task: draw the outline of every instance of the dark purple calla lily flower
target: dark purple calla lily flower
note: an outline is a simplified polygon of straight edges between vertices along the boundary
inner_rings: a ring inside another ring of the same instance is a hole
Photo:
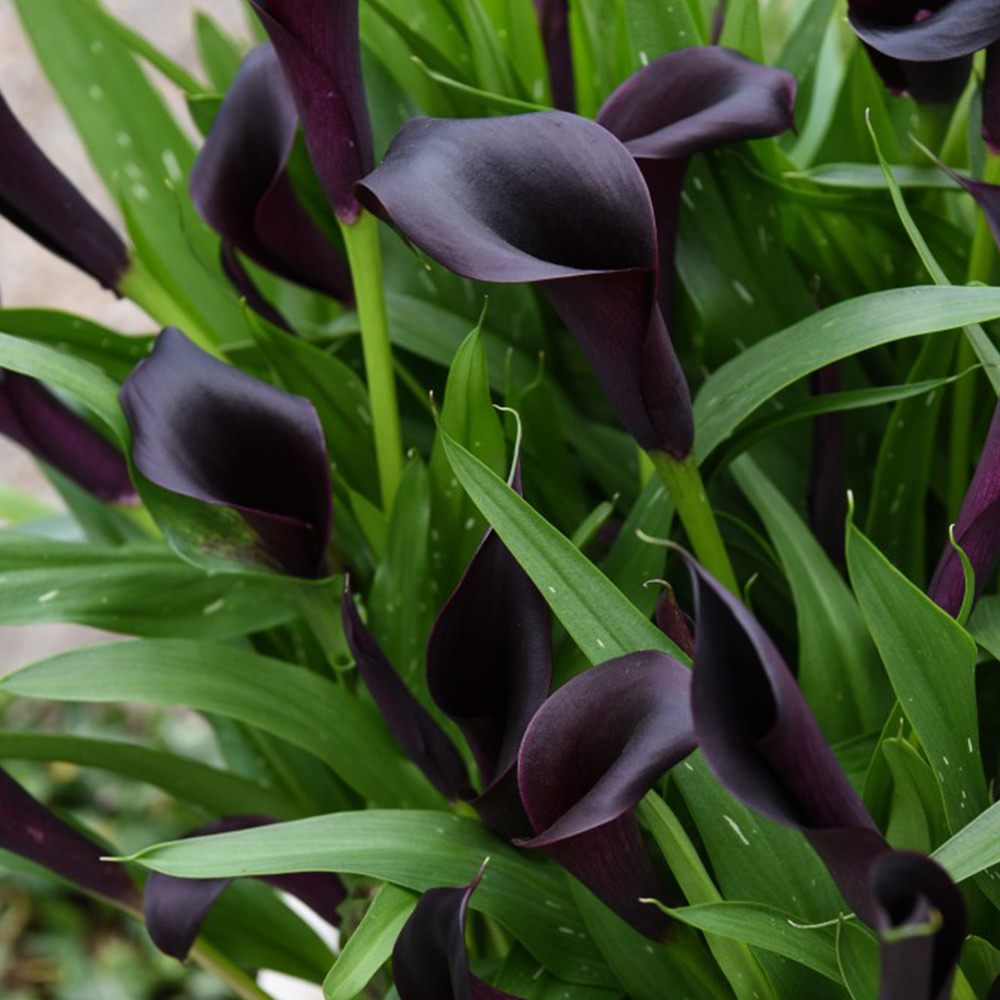
[[[320,578],[328,573],[326,553],[331,528],[332,506],[329,464],[322,430],[313,403],[256,379],[208,355],[175,328],[168,328],[159,335],[152,354],[137,365],[121,388],[121,402],[133,435],[133,463],[144,476],[163,489],[238,512],[254,535],[234,553],[243,560],[299,577]]]
[[[62,820],[30,795],[4,771],[0,769],[0,848],[18,855],[46,868],[87,891],[129,908],[137,908],[139,899],[136,887],[121,864],[101,860],[107,851]]]
[[[352,186],[374,167],[373,141],[361,69],[358,0],[251,0],[252,5],[272,41],[292,90],[315,169],[338,218],[347,223],[353,222],[359,213]]]
[[[687,47],[662,55],[632,75],[613,92],[598,114],[597,121],[619,138],[634,156],[648,184],[656,214],[660,273],[659,290],[661,309],[669,322],[678,214],[685,175],[690,157],[695,153],[737,141],[775,136],[793,127],[796,82],[792,74],[755,63],[734,50],[716,46]]]
[[[908,92],[919,102],[948,104],[958,99],[966,85],[975,52],[987,48],[987,80],[984,98],[983,136],[995,149],[1000,141],[1000,104],[997,93],[1000,69],[1000,7],[992,0],[849,0],[849,16],[852,26],[868,48],[875,66],[890,89],[897,93]]]
[[[296,195],[286,170],[296,137],[298,117],[292,93],[273,47],[264,43],[248,53],[221,107],[192,173],[190,185],[193,202],[205,221],[222,236],[223,240],[275,274],[346,302],[352,301],[351,279],[346,261],[336,253]]]
[[[398,133],[382,165],[357,186],[358,197],[366,207],[447,268],[466,277],[496,283],[537,282],[575,336],[618,416],[642,447],[684,458],[690,451],[694,432],[689,390],[656,302],[657,259],[655,223],[646,184],[628,151],[603,127],[561,111],[483,119],[413,119]]]
[[[870,878],[870,888],[875,901],[875,926],[881,937],[881,965],[880,1000],[945,1000],[949,997],[967,927],[966,905],[961,891],[942,868],[929,858],[919,853],[899,850],[886,855],[874,863]]]
[[[473,803],[491,828],[508,838],[532,833],[518,795],[516,769],[519,747],[529,723],[550,692],[552,668],[549,606],[493,529],[487,531],[464,576],[440,612],[432,631],[427,650],[427,679],[430,692],[440,709],[462,729],[480,771],[484,792]],[[519,490],[517,473],[513,484]]]
[[[976,597],[987,584],[1000,558],[1000,403],[995,410],[984,448],[954,528],[955,540],[965,553],[975,571]],[[949,542],[944,548],[928,589],[928,596],[945,611],[955,617],[962,607],[965,592],[965,578],[960,556]]]
[[[518,846],[543,849],[637,930],[652,938],[664,937],[670,922],[661,911],[639,900],[665,897],[668,893],[643,844],[633,809],[669,768],[690,754],[696,746],[690,708],[691,671],[664,653],[651,651],[631,654],[591,668],[558,689],[534,716],[521,744],[518,767],[521,796],[537,836],[516,841]]]
[[[0,432],[25,448],[33,455],[99,499],[114,503],[134,503],[137,497],[129,477],[127,464],[121,453],[86,421],[70,409],[38,381],[28,376],[0,369]]]
[[[0,194],[0,214],[46,248],[91,276],[107,289],[115,290],[129,267],[129,255],[126,245],[115,231],[38,147],[0,95]]]
[[[569,0],[534,0],[548,66],[553,105],[556,109],[569,112],[576,111],[574,71],[569,22]]]
[[[212,906],[231,882],[232,878],[186,879],[151,872],[146,882],[144,898],[144,912],[147,928],[153,941],[160,950],[181,962],[186,959]],[[264,876],[261,880],[302,901],[328,923],[339,926],[340,920],[337,908],[346,898],[346,889],[338,876],[328,873],[300,873],[291,875]],[[208,836],[255,828],[277,822],[268,816],[242,815],[222,818],[189,833],[188,837]]]
[[[483,876],[482,870],[475,880],[467,886],[435,888],[425,892],[397,938],[392,955],[393,976],[400,1000],[521,1000],[491,986],[470,973],[466,949],[465,930],[469,902]]]
[[[680,606],[673,589],[669,584],[665,584],[656,605],[655,612],[655,621],[660,630],[672,640],[679,649],[690,657],[693,657],[694,647],[694,635],[693,622]]]
[[[692,707],[696,734],[708,765],[728,791],[752,809],[781,824],[799,829],[824,861],[848,904],[865,920],[872,924],[877,916],[868,883],[872,863],[890,850],[832,753],[794,679],[772,641],[747,608],[691,558],[686,556],[696,600],[696,640],[692,689]]]
[[[345,577],[341,608],[345,635],[359,673],[401,748],[445,797],[452,801],[468,795],[471,787],[465,763],[452,741],[409,689],[394,669],[361,619],[351,593],[349,579]]]

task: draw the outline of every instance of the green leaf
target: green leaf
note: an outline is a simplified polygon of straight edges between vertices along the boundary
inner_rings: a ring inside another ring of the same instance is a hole
[[[442,431],[443,448],[458,480],[522,567],[528,573],[556,616],[592,663],[597,663],[641,649],[660,649],[687,663],[688,658],[619,591],[568,539],[549,524],[495,474],[460,444]]]
[[[130,434],[118,401],[118,386],[98,368],[49,346],[29,341],[0,332],[0,367],[41,379],[66,392],[85,406],[104,423],[122,445],[130,441]]]
[[[701,462],[745,419],[775,394],[824,365],[884,344],[1000,317],[1000,293],[997,289],[964,287],[915,287],[868,294],[830,307],[746,349],[713,373],[704,384],[695,401],[697,432],[696,450]]]
[[[10,524],[17,524],[55,515],[57,511],[41,500],[27,492],[4,484],[0,484],[0,519]]]
[[[98,367],[115,382],[122,382],[138,361],[145,357],[152,343],[152,337],[119,334],[86,318],[55,310],[0,308],[0,330],[17,337],[46,344]]]
[[[430,578],[428,544],[431,516],[430,490],[427,470],[420,456],[413,456],[406,465],[393,508],[385,554],[376,571],[369,600],[370,626],[379,644],[396,670],[420,691],[426,691],[424,672],[424,654],[432,625],[434,609]]]
[[[903,709],[917,734],[941,788],[951,831],[958,830],[989,803],[980,755],[975,686],[976,643],[959,625],[891,565],[853,524],[848,530],[847,561],[851,582],[865,619]]]
[[[799,658],[798,681],[829,742],[838,742],[880,727],[891,704],[891,693],[876,650],[867,631],[855,599],[823,549],[795,509],[753,461],[745,455],[732,464],[731,473],[764,524],[778,552],[795,602]]]
[[[486,530],[486,524],[457,482],[445,454],[444,437],[449,436],[466,448],[495,473],[504,473],[506,464],[506,441],[502,426],[492,401],[487,373],[485,349],[481,323],[468,335],[456,354],[448,377],[438,430],[429,465],[432,506],[431,565],[438,600],[443,600],[456,585]]]
[[[324,1000],[352,1000],[362,993],[374,975],[391,956],[396,938],[416,906],[418,897],[413,893],[388,882],[378,891],[357,928],[351,935],[323,983]]]
[[[849,990],[852,1000],[875,1000],[878,995],[880,960],[877,944],[871,934],[856,923],[840,922],[837,931],[837,957],[843,978]]]
[[[935,851],[932,856],[946,869],[954,880],[959,882],[978,874],[987,871],[1000,863],[1000,801],[982,812]],[[987,877],[994,882],[999,878],[996,872],[990,872]]]
[[[837,983],[842,981],[836,955],[836,921],[811,925],[787,913],[770,906],[757,903],[720,901],[720,902],[675,908],[663,908],[673,917],[706,933],[728,938],[772,952],[808,967]]]
[[[987,594],[980,597],[976,604],[968,625],[968,630],[974,639],[996,659],[1000,661],[1000,596]]]
[[[0,532],[0,625],[24,625],[57,622],[73,622],[129,635],[218,639],[241,636],[287,622],[299,613],[295,587],[283,578],[257,575],[239,577],[214,575],[189,565],[160,544],[139,542],[116,546],[69,543],[35,536]]]
[[[763,42],[761,31],[759,0],[734,0],[726,9],[723,31],[718,44],[736,49],[755,61],[760,62],[764,61]]]
[[[200,11],[195,14],[195,38],[199,59],[215,89],[223,94],[228,90],[238,71],[242,57],[241,50],[215,20],[206,14]]]
[[[509,929],[543,965],[564,980],[614,988],[617,982],[595,952],[595,946],[583,926],[568,893],[563,873],[555,866],[513,849],[486,831],[479,823],[439,811],[397,810],[341,813],[235,833],[155,845],[130,858],[149,868],[180,877],[218,877],[316,871],[339,872],[383,880],[419,892],[439,886],[467,884],[475,875],[486,857],[491,860],[471,904]]]
[[[379,715],[341,687],[290,664],[225,645],[191,641],[137,640],[80,649],[34,664],[4,678],[3,688],[20,696],[82,702],[127,702],[184,707],[224,715],[273,734],[311,753],[332,768],[345,782],[376,805],[434,805],[439,798],[412,765],[402,760]]]
[[[665,6],[660,0],[625,0],[628,32],[637,66],[644,66],[662,54],[684,47],[704,44],[689,0],[678,0]]]
[[[243,777],[178,755],[132,743],[61,734],[0,731],[0,759],[58,761],[107,771],[158,787],[179,801],[198,806],[211,816],[229,815],[253,812],[284,818],[295,818],[299,813],[298,807],[280,792]]]
[[[931,768],[908,741],[895,737],[882,740],[880,748],[886,759],[893,780],[892,799],[886,838],[893,847],[910,849],[928,853],[947,836],[947,825],[941,793]]]

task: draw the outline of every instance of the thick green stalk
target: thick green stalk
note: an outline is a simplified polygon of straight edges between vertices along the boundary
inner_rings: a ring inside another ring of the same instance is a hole
[[[696,556],[706,570],[735,595],[739,596],[739,587],[714,514],[711,507],[694,455],[679,460],[664,452],[651,452],[650,457],[670,495]]]
[[[949,455],[949,469],[947,489],[947,516],[953,520],[958,516],[968,484],[971,461],[971,433],[975,407],[977,379],[971,376],[959,381],[953,389]],[[996,251],[995,242],[984,212],[977,212],[977,222],[971,248],[967,278],[969,282],[988,283],[991,277]],[[977,359],[968,338],[963,336],[960,341],[956,371],[961,372],[974,365]],[[989,183],[1000,183],[1000,156],[988,154],[984,179]]]
[[[118,283],[117,292],[134,302],[160,324],[177,326],[195,343],[208,353],[221,360],[225,360],[220,350],[215,336],[194,316],[171,296],[138,256],[133,254],[129,269]]]
[[[953,114],[955,110],[955,104],[918,104],[914,128],[914,134],[920,143],[936,154],[940,153],[945,143]],[[914,165],[929,166],[927,158],[917,145],[912,153]]]
[[[382,264],[377,219],[363,209],[355,222],[349,224],[341,221],[340,226],[344,239],[354,287],[371,408],[383,508],[389,514],[403,471],[403,451],[382,274]]]

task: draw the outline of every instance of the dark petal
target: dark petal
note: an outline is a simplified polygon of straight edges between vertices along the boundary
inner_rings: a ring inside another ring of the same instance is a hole
[[[345,578],[341,609],[345,635],[359,673],[401,748],[446,798],[456,800],[468,790],[470,783],[465,763],[449,737],[416,698],[396,672],[361,619],[351,594],[349,580]]]
[[[983,123],[982,134],[984,139],[994,153],[1000,153],[1000,42],[996,42],[987,49],[986,68],[983,95]]]
[[[580,117],[555,112],[468,120],[413,119],[400,131],[381,166],[357,186],[363,204],[443,265],[464,276],[491,282],[538,282],[577,339],[618,416],[642,446],[683,456],[690,449],[692,430],[689,394],[665,327],[655,308],[657,259],[654,218],[647,188],[634,161],[608,131]]]
[[[876,929],[882,934],[880,1000],[945,1000],[949,997],[967,927],[966,905],[962,893],[942,868],[929,858],[916,852],[895,851],[884,856],[873,866],[870,883],[876,903]],[[934,934],[904,935],[907,929],[914,929],[932,921],[940,925]]]
[[[430,693],[441,710],[461,728],[480,770],[490,825],[507,836],[528,832],[511,786],[489,795],[514,768],[525,729],[549,693],[552,672],[550,614],[545,600],[495,532],[489,529],[462,578],[440,612],[432,630],[427,651],[427,680]]]
[[[951,105],[960,98],[968,82],[973,63],[973,57],[969,55],[948,60],[932,62],[898,62],[899,71],[903,79],[903,91],[910,94],[918,103]]]
[[[955,540],[969,558],[975,573],[977,596],[988,582],[1000,557],[1000,403],[995,410],[983,451],[964,500],[954,531]],[[928,590],[929,597],[952,616],[957,615],[962,606],[965,590],[964,572],[959,555],[949,542],[944,548]],[[1000,196],[1000,188],[994,188],[995,193]]]
[[[374,167],[373,142],[361,71],[358,0],[250,0],[274,46],[293,92],[315,170],[338,216],[348,222],[356,219],[358,207],[351,188]]]
[[[613,92],[599,112],[597,121],[617,136],[637,159],[679,159],[726,143],[778,135],[793,127],[796,81],[790,73],[753,62],[734,50],[716,46],[687,47],[662,55],[632,75]]]
[[[691,672],[666,654],[651,651],[631,654],[591,668],[556,691],[535,715],[524,737],[519,757],[518,772],[522,799],[537,836],[516,842],[523,847],[543,848],[635,928],[655,938],[668,926],[661,913],[638,900],[647,897],[663,897],[664,890],[643,845],[631,810],[668,769],[692,752],[696,745],[690,707]]]
[[[539,20],[542,39],[547,61],[554,108],[572,113],[576,108],[574,73],[569,20],[569,0],[534,0]]]
[[[0,94],[0,148],[3,152],[0,162],[0,214],[46,248],[90,275],[107,289],[114,290],[129,267],[128,250],[120,237],[38,147],[14,115],[4,98]]]
[[[648,185],[655,211],[659,244],[660,308],[669,321],[674,269],[677,217],[689,157],[694,153],[736,141],[777,135],[793,127],[796,83],[791,74],[752,62],[737,51],[716,46],[684,48],[665,54],[631,76],[612,93],[598,114],[597,121],[620,139],[637,160]]]
[[[808,502],[812,531],[832,562],[842,570],[845,566],[845,523],[848,512],[846,482],[844,476],[844,452],[842,419],[839,413],[827,413],[816,417],[813,432],[813,447]],[[818,396],[838,392],[841,387],[840,367],[835,363],[818,370],[812,378],[813,393]]]
[[[152,354],[137,365],[122,387],[121,402],[133,434],[133,461],[140,472],[158,486],[179,494],[239,511],[255,533],[272,563],[288,574],[311,578],[324,576],[332,513],[331,483],[323,433],[314,406],[307,400],[275,388],[207,355],[175,328],[168,328],[158,337]]]
[[[126,461],[120,452],[88,423],[65,405],[36,379],[0,369],[0,432],[20,444],[35,456],[99,499],[115,503],[135,503],[136,494],[129,477]]]
[[[482,872],[469,886],[432,889],[424,893],[396,940],[392,958],[393,975],[400,1000],[519,1000],[513,996],[488,985],[470,973],[466,951],[465,930],[469,901],[482,877]]]
[[[232,880],[228,878],[204,879],[183,879],[151,871],[146,883],[144,901],[144,912],[147,930],[159,950],[183,962],[191,949],[211,908]],[[340,879],[329,873],[300,873],[292,875],[269,876],[260,879],[299,899],[329,923],[340,923],[336,907],[346,898],[346,891]],[[276,822],[272,818],[253,815],[223,817],[189,833],[187,837],[208,836],[255,828]]]
[[[867,879],[872,861],[888,848],[824,739],[812,713],[773,642],[747,609],[690,557],[685,557],[691,574],[696,606],[696,639],[692,700],[696,733],[708,765],[728,791],[752,809],[779,823],[801,830],[825,862],[848,904],[864,919],[871,922],[873,914]]]
[[[849,5],[849,18],[857,34],[871,47],[896,59],[923,62],[936,62],[970,54],[987,47],[1000,38],[1000,7],[992,0],[951,0],[929,16],[902,24],[886,12],[886,5],[854,2]]]
[[[18,855],[48,869],[85,890],[132,908],[138,906],[138,893],[124,867],[118,863],[101,861],[106,851],[53,813],[31,796],[4,771],[0,769],[0,848]]]
[[[191,176],[191,198],[204,220],[228,242],[263,267],[280,276],[347,302],[352,300],[350,274],[345,260],[335,252],[294,192],[286,171],[299,123],[295,103],[273,46],[264,43],[248,53],[217,115],[213,128],[198,158]]]
[[[689,657],[693,656],[694,646],[693,622],[680,606],[672,587],[668,584],[664,588],[657,602],[655,616],[657,626]]]

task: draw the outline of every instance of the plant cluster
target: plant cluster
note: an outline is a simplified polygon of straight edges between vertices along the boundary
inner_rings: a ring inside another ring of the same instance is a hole
[[[141,922],[162,953],[196,962],[245,1000],[266,1000],[261,967],[321,982],[328,1000],[366,996],[404,1000],[784,1000],[968,1000],[1000,996],[1000,807],[991,804],[1000,765],[1000,596],[1000,446],[997,257],[1000,223],[1000,6],[989,0],[850,0],[846,14],[837,0],[535,0],[247,0],[253,44],[237,43],[204,16],[195,24],[205,77],[195,77],[92,0],[14,0],[28,37],[125,218],[124,234],[92,208],[0,97],[0,214],[162,325],[156,336],[125,336],[81,317],[40,309],[0,308],[0,431],[35,455],[67,506],[60,514],[11,489],[0,490],[0,623],[80,622],[131,637],[62,654],[5,677],[8,720],[26,700],[154,706],[198,712],[211,731],[211,762],[146,742],[31,726],[0,731],[0,759],[60,762],[156,786],[171,805],[152,847],[138,816],[58,812],[23,763],[0,772],[0,847],[6,868],[55,876]],[[184,94],[191,122],[175,122],[147,72]],[[336,958],[299,914],[304,907],[343,932]]]

